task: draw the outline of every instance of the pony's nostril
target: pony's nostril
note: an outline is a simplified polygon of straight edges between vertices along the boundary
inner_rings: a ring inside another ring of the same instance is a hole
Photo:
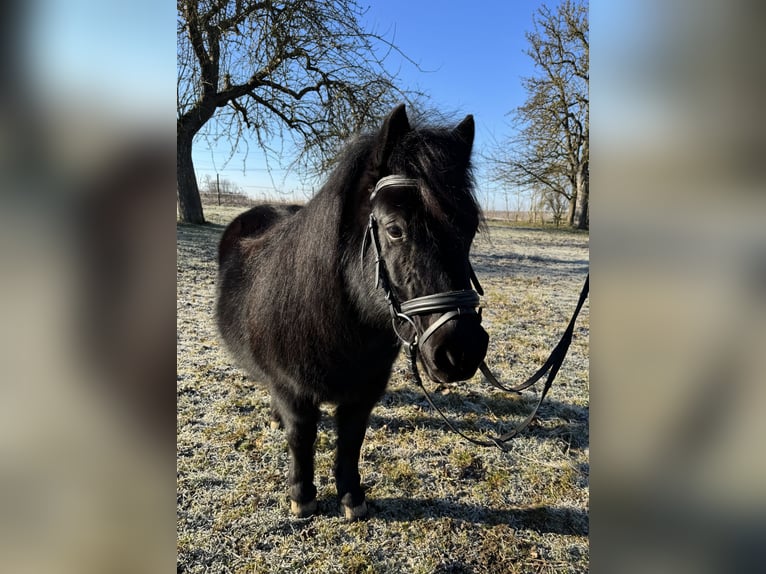
[[[445,356],[448,364],[452,367],[456,367],[460,366],[464,359],[464,353],[457,353],[450,349],[445,350]]]
[[[441,370],[449,373],[453,375],[458,375],[467,369],[470,369],[468,358],[463,349],[445,346],[438,348],[435,354],[436,366]]]
[[[435,350],[433,357],[436,367],[442,370],[449,365],[452,364],[447,352],[443,347],[440,347]]]
[[[428,341],[429,345],[424,350],[424,355],[431,370],[432,377],[441,382],[451,382],[470,379],[479,367],[485,355],[489,337],[483,329],[474,330],[466,329],[457,330],[453,326],[453,329],[438,333]]]

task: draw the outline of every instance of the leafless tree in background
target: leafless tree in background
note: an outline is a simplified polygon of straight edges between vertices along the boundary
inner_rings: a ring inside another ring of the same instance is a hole
[[[322,166],[332,159],[340,142],[367,125],[375,124],[398,101],[407,100],[407,94],[397,89],[395,77],[384,68],[387,51],[396,50],[392,43],[379,35],[365,31],[360,24],[365,11],[353,0],[322,1],[318,0],[178,0],[177,55],[177,185],[179,213],[182,221],[202,224],[204,218],[192,158],[193,138],[213,119],[207,129],[215,137],[228,138],[233,148],[246,141],[246,130],[253,134],[260,147],[268,150],[270,142],[292,141],[306,165]]]
[[[523,85],[528,95],[525,103],[513,112],[516,134],[491,154],[495,180],[520,188],[539,188],[568,201],[567,223],[585,230],[589,227],[589,30],[587,2],[567,0],[554,11],[543,5],[533,16],[533,31],[526,34],[530,46],[527,53],[534,61],[537,72],[535,76],[523,79]],[[549,204],[560,205],[551,197]]]

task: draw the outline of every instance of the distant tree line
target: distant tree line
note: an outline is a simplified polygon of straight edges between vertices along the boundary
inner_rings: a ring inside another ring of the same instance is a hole
[[[211,175],[207,174],[200,179],[199,186],[199,192],[202,205],[248,206],[253,205],[257,201],[247,195],[243,189],[235,183],[228,179],[224,178],[213,178]]]

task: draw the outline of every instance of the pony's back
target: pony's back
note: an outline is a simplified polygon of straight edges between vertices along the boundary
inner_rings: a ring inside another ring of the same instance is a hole
[[[218,262],[221,266],[232,254],[237,252],[241,239],[249,237],[256,237],[262,234],[280,220],[297,212],[303,206],[297,205],[273,204],[258,205],[239,215],[226,227],[219,244]]]

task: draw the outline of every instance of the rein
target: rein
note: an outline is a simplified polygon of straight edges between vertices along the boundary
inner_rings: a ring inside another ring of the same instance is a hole
[[[546,361],[538,371],[522,383],[514,387],[507,387],[501,384],[491,372],[483,360],[480,366],[481,372],[492,385],[507,392],[518,393],[534,384],[546,374],[548,375],[537,403],[531,413],[516,427],[510,431],[498,436],[490,437],[486,440],[480,440],[467,436],[453,425],[442,411],[433,401],[422,381],[417,366],[416,348],[408,348],[412,373],[418,385],[423,391],[430,406],[437,411],[450,430],[456,433],[466,440],[474,444],[485,447],[495,446],[503,450],[508,450],[507,442],[517,436],[528,427],[536,415],[559,370],[562,365],[571,342],[575,323],[589,291],[589,273],[580,294],[576,308],[564,333]]]
[[[480,297],[484,292],[472,267],[468,264],[471,283],[474,289],[443,292],[419,297],[400,302],[393,291],[381,250],[376,220],[371,212],[363,240],[361,254],[363,267],[365,254],[369,244],[373,249],[375,257],[375,286],[382,289],[390,310],[394,332],[403,344],[408,354],[412,375],[424,394],[430,406],[441,416],[448,428],[469,442],[482,447],[497,447],[503,450],[508,450],[507,442],[521,433],[534,419],[564,360],[572,339],[575,322],[589,293],[589,273],[586,279],[575,310],[563,335],[542,367],[524,382],[514,387],[507,387],[501,384],[491,372],[484,361],[480,364],[480,370],[488,381],[498,389],[517,394],[533,385],[547,373],[547,377],[537,404],[532,411],[517,427],[499,436],[490,436],[485,440],[476,439],[468,436],[454,426],[439,407],[434,403],[421,378],[417,364],[418,348],[437,330],[449,321],[465,314],[478,314],[481,321]],[[379,180],[370,197],[371,203],[379,190],[389,186],[418,188],[417,180],[392,174]],[[442,313],[421,335],[418,331],[413,316]],[[413,337],[409,340],[401,335],[398,326],[406,323],[412,327]]]

